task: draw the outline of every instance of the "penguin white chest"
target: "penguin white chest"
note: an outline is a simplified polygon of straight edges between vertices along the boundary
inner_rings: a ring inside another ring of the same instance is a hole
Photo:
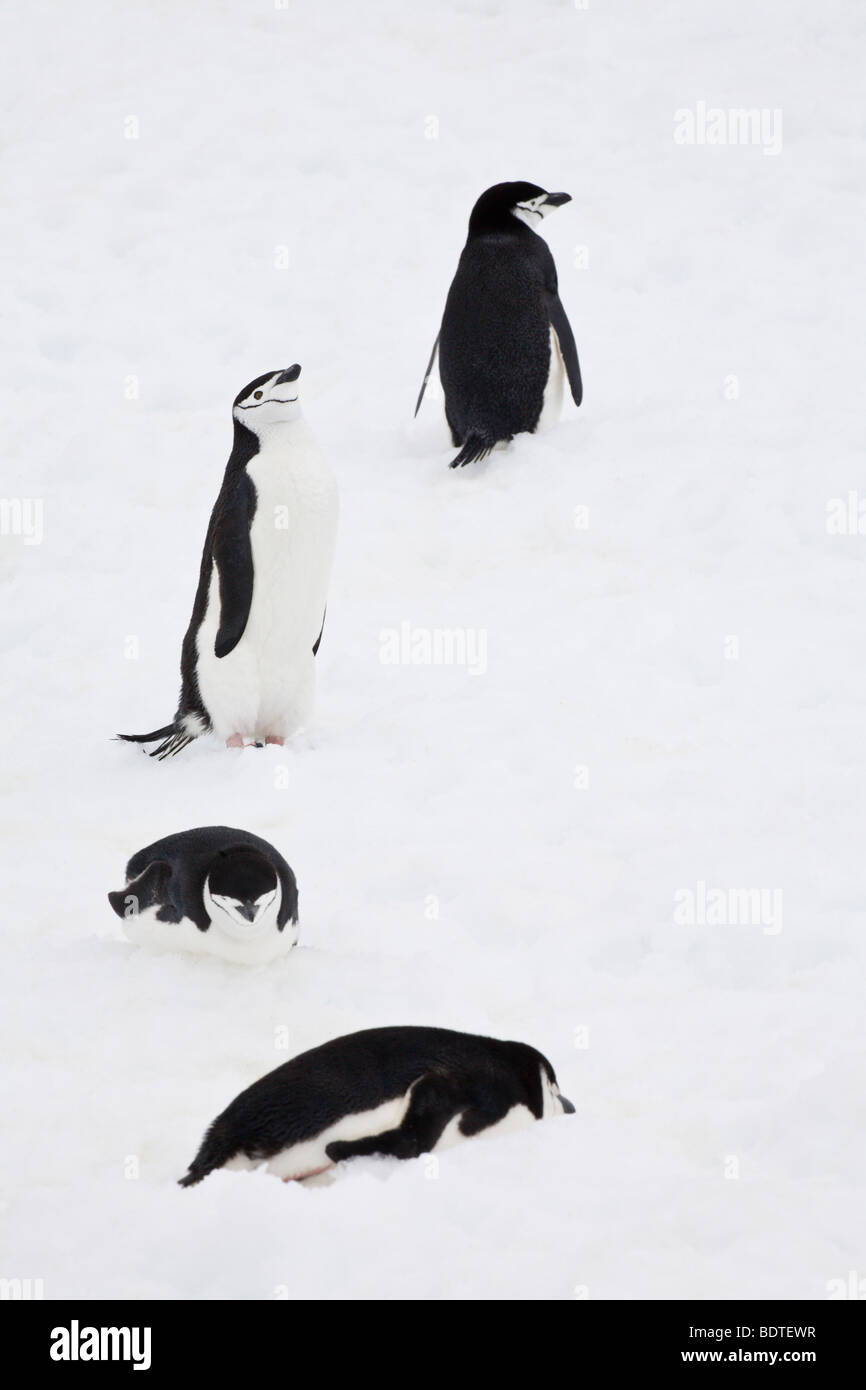
[[[313,648],[321,632],[335,544],[338,504],[335,477],[311,436],[303,427],[293,426],[289,440],[276,430],[246,467],[255,490],[256,504],[249,532],[253,575],[252,599],[244,633],[234,649],[221,659],[215,656],[214,643],[219,624],[219,584],[216,569],[212,572],[207,610],[198,637],[198,678],[200,692],[217,736],[227,738],[237,733],[250,738],[290,737],[308,717],[314,696],[315,672]]]
[[[251,463],[247,470],[256,490],[256,508],[250,532],[254,576],[253,599],[244,640],[266,642],[271,634],[310,651],[320,633],[333,557],[337,516],[336,484],[330,469],[315,446],[310,450],[292,452],[289,466],[276,449],[262,451]]]

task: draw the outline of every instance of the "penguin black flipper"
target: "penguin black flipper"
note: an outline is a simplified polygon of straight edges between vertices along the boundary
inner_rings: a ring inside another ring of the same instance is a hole
[[[277,917],[277,928],[281,933],[289,921],[295,927],[299,921],[298,902],[298,889],[295,874],[283,857],[272,852],[271,861],[278,877],[281,889],[281,898],[279,911]]]
[[[218,576],[220,603],[220,618],[214,648],[216,658],[226,657],[237,645],[246,628],[253,597],[254,576],[250,528],[256,505],[255,488],[245,472],[237,481],[237,491],[231,505],[223,508],[215,521],[212,538],[212,553]]]
[[[582,401],[582,382],[576,345],[573,333],[565,311],[555,289],[550,296],[549,303],[550,323],[556,334],[568,378],[572,396],[576,406],[580,406]]]
[[[410,1102],[401,1124],[396,1128],[354,1140],[334,1140],[326,1146],[326,1155],[333,1163],[360,1156],[382,1155],[403,1159],[414,1158],[433,1150],[451,1119],[460,1112],[460,1088],[448,1074],[429,1073],[412,1084]]]
[[[183,642],[181,663],[182,685],[180,706],[173,722],[158,730],[142,735],[117,735],[124,741],[140,743],[160,742],[148,755],[162,761],[182,751],[203,731],[210,728],[210,720],[202,703],[194,675],[197,656],[197,635],[208,604],[212,566],[216,565],[219,591],[220,619],[214,647],[217,658],[228,655],[242,638],[247,623],[252,600],[254,579],[250,528],[256,507],[255,487],[244,469],[231,469],[231,462],[211,517],[203,551],[198,588],[191,619]],[[198,726],[190,728],[187,717],[191,715]]]
[[[425,373],[417,400],[413,417],[417,417],[434,364],[439,346],[439,341],[440,335],[437,334]]]
[[[109,901],[116,914],[121,918],[131,915],[136,915],[157,903],[164,903],[172,876],[172,866],[164,861],[157,860],[150,863],[142,872],[128,880],[125,888],[108,894]],[[182,916],[178,915],[167,920],[180,921]]]

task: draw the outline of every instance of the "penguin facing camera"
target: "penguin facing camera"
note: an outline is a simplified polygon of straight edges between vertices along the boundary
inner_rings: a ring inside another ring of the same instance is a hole
[[[164,952],[189,952],[213,955],[238,964],[263,964],[288,954],[298,940],[298,891],[295,875],[281,854],[270,843],[248,832],[222,825],[187,830],[161,839],[137,852],[127,863],[125,888],[107,894],[112,908],[122,920],[128,940]]]
[[[575,340],[559,295],[556,269],[551,250],[535,230],[552,210],[572,200],[568,193],[550,193],[529,182],[508,182],[490,187],[476,202],[469,221],[468,236],[446,302],[439,334],[436,339],[415,409],[417,416],[437,354],[447,419],[454,445],[461,448],[450,467],[464,466],[487,456],[495,447],[519,434],[552,424],[559,418],[565,374],[576,406],[582,403],[582,383]]]
[[[176,754],[201,735],[212,731],[230,747],[284,743],[309,717],[315,692],[315,658],[321,639],[336,536],[338,502],[335,478],[302,416],[297,383],[302,369],[297,364],[284,371],[267,373],[246,385],[233,402],[234,443],[206,535],[195,602],[182,648],[180,701],[173,722],[151,733],[118,736],[129,742],[158,744],[149,755],[161,759]]]
[[[340,1037],[293,1058],[246,1088],[212,1123],[180,1186],[192,1187],[217,1168],[248,1169],[262,1166],[285,1181],[314,1178],[343,1160],[365,1155],[382,1155],[405,1160],[448,1147],[465,1138],[507,1132],[546,1117],[574,1112],[574,1106],[561,1095],[552,1066],[543,1055],[528,1045],[435,1028],[407,1026],[376,1028]]]

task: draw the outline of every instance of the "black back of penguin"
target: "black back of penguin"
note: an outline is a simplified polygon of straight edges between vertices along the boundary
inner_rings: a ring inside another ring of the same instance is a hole
[[[227,536],[230,549],[226,557],[233,579],[231,590],[233,608],[232,621],[242,632],[252,597],[254,577],[248,539],[249,527],[257,505],[255,489],[246,469],[259,450],[259,438],[236,418],[233,422],[233,445],[220,490],[210,516],[200,564],[199,580],[189,623],[183,640],[181,654],[181,693],[174,726],[180,730],[191,720],[199,721],[203,730],[211,729],[211,721],[200,692],[197,675],[198,652],[197,643],[208,600],[208,591],[214,558],[215,538],[222,532]],[[267,382],[270,374],[264,374],[244,388],[233,401],[233,412],[244,397]],[[179,751],[170,746],[169,752]]]
[[[346,1115],[365,1113],[406,1094],[419,1079],[433,1075],[448,1083],[455,1112],[476,1103],[502,1114],[515,1104],[523,1104],[537,1120],[543,1115],[542,1068],[554,1087],[557,1081],[552,1066],[542,1054],[529,1045],[430,1027],[404,1026],[370,1029],[337,1038],[291,1059],[242,1091],[211,1125],[181,1185],[191,1186],[239,1154],[263,1160],[318,1136]],[[563,1108],[570,1112],[574,1108],[563,1098]]]
[[[207,879],[212,891],[238,897],[242,901],[259,896],[279,880],[282,895],[276,921],[279,930],[298,920],[298,891],[295,875],[283,856],[267,841],[247,831],[223,826],[199,827],[169,835],[138,851],[126,864],[126,887],[107,896],[118,917],[127,916],[130,894],[136,898],[136,912],[156,906],[158,919],[168,922],[193,921],[201,931],[207,931],[211,923],[202,894]]]
[[[534,431],[540,419],[551,365],[550,331],[556,330],[573,397],[579,405],[583,393],[572,331],[559,298],[554,259],[545,241],[515,214],[514,208],[526,207],[525,216],[542,218],[544,211],[570,200],[567,194],[549,194],[535,184],[517,182],[495,185],[479,198],[470,217],[469,232],[446,302],[438,342],[440,376],[444,390],[446,415],[455,445],[463,446],[452,468],[484,457],[498,442],[511,439],[517,433]]]

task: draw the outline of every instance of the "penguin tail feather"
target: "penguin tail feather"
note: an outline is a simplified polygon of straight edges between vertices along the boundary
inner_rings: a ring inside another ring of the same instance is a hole
[[[189,733],[183,728],[173,722],[162,728],[146,734],[138,734],[134,735],[122,734],[116,735],[120,740],[142,744],[159,741],[159,747],[149,752],[149,756],[163,760],[180,752],[192,742],[195,736]]]
[[[220,1131],[218,1119],[207,1132],[196,1155],[184,1177],[178,1180],[180,1186],[189,1187],[196,1185],[216,1169],[222,1167],[237,1151],[237,1146],[226,1141]]]
[[[133,735],[125,734],[120,734],[116,736],[120,739],[126,741],[140,743],[145,743],[164,739],[175,733],[176,729],[174,722],[155,731],[145,734],[137,734]]]
[[[204,1171],[197,1171],[196,1165],[192,1165],[185,1176],[178,1180],[178,1185],[186,1188],[197,1184],[208,1174]]]
[[[499,441],[487,432],[475,431],[469,431],[459,453],[450,464],[451,469],[466,466],[466,465],[484,459],[494,448]]]

